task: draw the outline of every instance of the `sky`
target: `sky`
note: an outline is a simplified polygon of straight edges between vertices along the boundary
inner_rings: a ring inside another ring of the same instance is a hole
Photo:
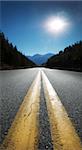
[[[57,54],[60,50],[64,50],[64,48],[80,40],[82,40],[82,1],[33,1],[2,1],[1,4],[1,32],[2,30],[7,38],[8,36],[9,41],[13,43],[13,45],[16,45],[18,50],[22,52],[23,54],[28,55],[33,55],[39,53],[39,54],[52,53]],[[57,23],[57,18],[59,18],[59,23]],[[55,18],[56,22],[54,20],[54,24],[53,21]],[[63,24],[60,23],[64,22],[63,23]],[[56,26],[56,28],[53,27]]]

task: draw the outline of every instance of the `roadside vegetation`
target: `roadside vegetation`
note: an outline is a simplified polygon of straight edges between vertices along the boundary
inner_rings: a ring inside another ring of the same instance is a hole
[[[53,56],[49,59],[48,60],[46,64],[45,65],[46,67],[51,68],[65,69],[70,70],[82,71],[82,41],[80,41],[72,45],[65,48],[64,51],[61,51],[57,54]]]
[[[0,69],[11,69],[24,68],[28,68],[36,66],[32,61],[28,59],[25,55],[18,51],[16,46],[13,46],[13,44],[9,42],[9,40],[5,38],[4,33],[2,32],[0,32]]]
[[[70,70],[82,71],[82,41],[80,41],[70,46],[66,47],[63,51],[59,51],[59,53],[55,55],[54,55],[48,59],[47,63],[43,64],[42,66],[49,68],[53,68]],[[0,32],[0,69],[12,69],[27,68],[36,67],[36,64],[30,60],[23,54],[19,51],[18,51],[16,46],[13,46],[13,44],[9,42],[9,41],[5,36],[3,32]]]

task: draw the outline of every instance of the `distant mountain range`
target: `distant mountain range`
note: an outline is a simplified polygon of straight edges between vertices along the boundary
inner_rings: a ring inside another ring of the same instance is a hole
[[[46,63],[48,59],[54,55],[53,53],[48,53],[43,55],[39,54],[36,54],[32,56],[27,56],[27,58],[28,58],[36,64],[39,65]]]

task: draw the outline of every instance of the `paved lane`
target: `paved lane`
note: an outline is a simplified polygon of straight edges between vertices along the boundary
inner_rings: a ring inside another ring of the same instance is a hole
[[[60,99],[68,113],[72,121],[75,125],[75,127],[80,137],[81,137],[81,133],[82,129],[81,127],[82,109],[82,73],[68,71],[56,70],[41,68],[35,68],[33,69],[27,69],[8,71],[4,71],[0,72],[1,75],[0,80],[1,89],[0,94],[0,98],[2,99],[0,107],[1,115],[0,120],[2,127],[1,126],[2,131],[2,135],[1,140],[2,141],[7,133],[8,128],[10,128],[10,126],[24,98],[30,86],[35,78],[37,74],[40,69],[44,71],[52,85],[56,91]],[[39,139],[39,144],[38,148],[40,149],[44,147],[47,149],[49,148],[52,149],[52,144],[50,124],[48,117],[49,117],[48,114],[45,99],[43,89],[43,85],[41,89],[40,102],[39,119],[39,123],[40,125],[38,131],[40,134],[38,141]],[[46,139],[44,143],[43,141],[44,137]],[[44,135],[45,133],[45,137]]]
[[[9,128],[8,134],[5,138],[5,141],[4,139],[3,143],[0,148],[3,150],[37,150],[38,136],[38,122],[39,106],[40,95],[41,83],[41,75],[40,71],[39,71],[36,77],[28,91],[21,105],[19,110],[18,111],[12,124],[10,130]]]
[[[21,104],[31,84],[36,76],[39,69],[35,69],[37,68],[33,69],[28,69],[14,70],[4,71],[0,72],[0,84],[1,88],[0,93],[0,100],[1,98],[0,105],[0,110],[1,114],[0,119],[1,132],[1,136],[0,143],[4,138],[4,137],[7,133],[8,129],[10,126],[19,108],[19,107]]]
[[[78,134],[82,140],[82,73],[69,71],[56,70],[48,69],[43,69],[52,85],[56,91],[65,107],[72,121],[73,122]]]

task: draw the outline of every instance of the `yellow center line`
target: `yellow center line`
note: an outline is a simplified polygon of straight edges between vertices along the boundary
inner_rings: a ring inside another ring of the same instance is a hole
[[[81,150],[82,148],[81,144],[80,139],[77,134],[72,124],[71,120],[70,120],[66,111],[58,96],[56,92],[52,86],[44,72],[42,70],[42,78],[44,90],[47,106],[48,112],[50,123],[51,133],[53,142],[54,150]]]
[[[40,70],[36,78],[30,88],[27,94],[24,99],[23,103],[22,103],[16,116],[14,120],[10,129],[9,130],[8,134],[5,138],[5,141],[4,139],[2,146],[1,144],[1,149],[4,150],[36,150],[37,148],[38,143],[37,145],[38,140],[37,142],[38,136],[38,125],[39,105],[40,95],[41,81],[41,77]]]

